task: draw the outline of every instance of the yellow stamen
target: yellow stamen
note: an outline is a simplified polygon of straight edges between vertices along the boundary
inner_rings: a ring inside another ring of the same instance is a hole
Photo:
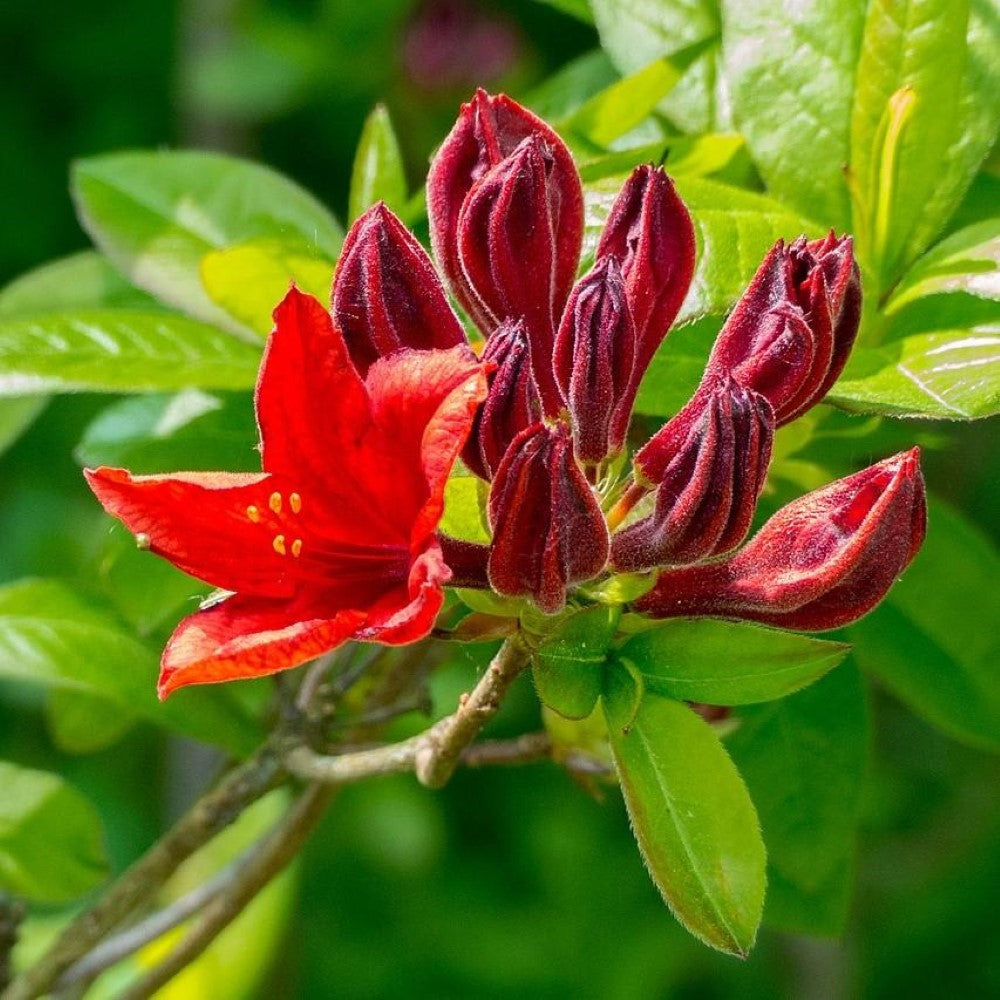
[[[260,513],[258,507],[251,505],[246,508],[246,515],[249,520],[254,523],[258,523],[260,520]]]
[[[282,506],[282,498],[280,492],[273,492],[269,499],[269,507],[276,514],[281,512]]]
[[[291,549],[291,553],[293,557],[297,558],[300,556],[303,544],[301,539],[295,539],[292,544]]]
[[[289,503],[293,513],[298,514],[301,510],[302,503],[300,494],[294,492],[289,495]]]
[[[273,547],[276,552],[282,556],[286,555],[285,537],[281,533],[273,539]]]

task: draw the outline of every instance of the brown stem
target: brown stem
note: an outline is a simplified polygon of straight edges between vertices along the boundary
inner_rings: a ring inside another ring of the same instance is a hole
[[[19,925],[25,914],[25,908],[22,902],[13,899],[0,892],[0,990],[4,989],[10,981],[12,971],[11,954],[17,941]]]

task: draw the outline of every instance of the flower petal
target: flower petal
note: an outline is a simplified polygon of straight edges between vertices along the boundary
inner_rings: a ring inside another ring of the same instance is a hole
[[[88,483],[106,510],[121,520],[143,545],[184,571],[218,588],[274,598],[290,596],[296,585],[294,568],[275,540],[283,534],[269,506],[270,497],[283,491],[281,479],[265,474],[181,473],[170,476],[133,476],[127,470],[103,467],[83,470]]]

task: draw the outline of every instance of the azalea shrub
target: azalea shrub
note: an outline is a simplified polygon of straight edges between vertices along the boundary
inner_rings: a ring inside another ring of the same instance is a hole
[[[461,770],[543,763],[603,802],[622,802],[648,874],[677,922],[705,946],[746,958],[762,927],[831,936],[845,928],[868,737],[867,686],[885,689],[951,738],[988,751],[1000,746],[1000,688],[995,675],[996,558],[985,538],[936,494],[921,464],[946,442],[945,423],[992,416],[1000,407],[997,181],[989,155],[996,138],[997,27],[979,7],[948,2],[907,20],[905,1],[779,12],[761,2],[723,3],[722,29],[675,22],[681,8],[600,1],[561,5],[597,27],[613,79],[575,63],[524,95],[471,91],[433,155],[424,187],[410,193],[390,115],[376,108],[357,145],[347,227],[293,181],[256,162],[195,150],[99,154],[73,164],[72,200],[95,249],[25,274],[0,293],[0,415],[5,445],[26,432],[51,395],[87,392],[98,402],[74,453],[95,501],[92,579],[20,578],[0,587],[0,674],[16,691],[41,689],[56,743],[82,755],[116,745],[136,720],[213,747],[226,766],[195,803],[116,879],[109,878],[95,808],[60,773],[0,761],[0,957],[46,906],[60,904],[45,942],[0,964],[3,1000],[108,987],[147,997],[190,966],[300,853],[339,787],[401,773],[439,789]],[[761,41],[764,30],[842,42],[843,62],[817,60]],[[190,885],[182,878],[229,836],[233,846]]]

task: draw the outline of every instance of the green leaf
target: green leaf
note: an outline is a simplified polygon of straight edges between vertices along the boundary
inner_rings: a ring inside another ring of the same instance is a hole
[[[903,278],[885,308],[885,312],[890,315],[897,312],[905,306],[932,295],[962,293],[985,299],[1000,301],[1000,216],[966,227],[943,240],[919,259]]]
[[[48,401],[45,396],[34,395],[30,396],[11,396],[7,398],[0,398],[0,454],[7,450],[31,425],[45,407]]]
[[[522,102],[546,121],[554,121],[567,117],[587,100],[615,82],[620,77],[604,51],[596,49],[572,60],[547,77],[526,95]]]
[[[781,698],[813,682],[842,661],[850,648],[844,644],[751,624],[700,619],[678,619],[632,637],[620,648],[620,656],[634,665],[642,673],[647,691],[680,700],[718,705],[741,705]]]
[[[536,2],[552,7],[586,24],[593,24],[593,17],[588,0],[536,0]]]
[[[0,677],[104,697],[150,721],[242,755],[254,748],[258,736],[255,725],[239,710],[223,688],[181,691],[162,704],[156,697],[157,654],[125,632],[108,613],[55,580],[22,580],[0,588]]]
[[[51,391],[132,391],[177,389],[193,385],[225,389],[253,387],[260,358],[259,349],[234,339],[214,327],[167,312],[97,309],[0,320],[0,395],[15,395]]]
[[[995,624],[1000,618],[1000,557],[987,538],[958,514],[939,502],[931,502],[928,519],[928,534],[920,554],[878,609],[849,629],[859,663],[916,712],[958,740],[996,751],[1000,749],[1000,649]]]
[[[0,291],[0,317],[35,314],[74,309],[105,308],[158,308],[155,300],[127,282],[108,260],[95,251],[83,251],[42,266],[14,280]]]
[[[875,348],[858,348],[826,400],[854,411],[908,417],[967,420],[988,416],[1000,412],[1000,340],[993,325],[980,328],[945,330],[905,336]]]
[[[585,718],[592,713],[602,689],[603,665],[620,617],[620,608],[599,606],[587,609],[571,617],[555,636],[541,645],[533,658],[532,670],[536,691],[544,704],[566,718],[576,720]]]
[[[100,818],[88,799],[58,776],[0,761],[0,870],[0,889],[38,902],[59,903],[75,899],[102,882],[108,871]]]
[[[691,397],[701,380],[710,351],[722,324],[722,316],[705,316],[698,320],[673,329],[655,354],[641,382],[635,405],[636,412],[668,418],[676,414]]]
[[[657,58],[671,55],[692,44],[706,40],[717,40],[719,33],[719,16],[717,0],[591,0],[594,18],[603,47],[623,74],[633,73]],[[694,65],[663,105],[663,109],[684,132],[699,133],[726,126],[725,101],[720,102],[718,74],[718,47],[713,45]]]
[[[941,229],[954,204],[942,216],[943,198],[931,199],[943,179],[942,170],[958,121],[966,57],[969,0],[875,0],[869,5],[856,74],[856,93],[851,126],[850,168],[860,214],[855,219],[861,257],[878,275],[879,288],[886,288],[926,244],[928,237]],[[937,207],[936,218],[927,218]]]
[[[717,950],[745,957],[753,946],[763,907],[765,886],[765,851],[755,810],[743,781],[712,728],[685,705],[655,696],[644,697],[627,731],[618,724],[623,710],[616,702],[621,696],[613,687],[604,693],[611,743],[631,823],[650,874],[674,915],[690,932]]]
[[[864,689],[856,667],[847,663],[812,686],[783,700],[740,710],[739,725],[726,743],[756,805],[768,851],[771,885],[784,885],[785,892],[769,893],[764,921],[794,930],[835,935],[843,928],[849,894],[844,891],[851,878],[842,878],[853,857],[860,796],[867,760],[868,720]],[[777,914],[772,914],[772,901],[777,903]]]
[[[348,202],[349,221],[353,222],[368,208],[381,200],[397,214],[405,210],[407,199],[407,184],[401,151],[386,108],[379,103],[373,110],[364,124],[354,159]]]
[[[45,703],[46,726],[55,744],[64,752],[74,754],[89,754],[106,748],[117,742],[134,724],[136,718],[120,705],[103,697],[78,690],[70,690],[56,687],[50,691]]]
[[[704,178],[678,176],[677,187],[693,217],[698,245],[698,262],[691,289],[679,314],[678,324],[709,314],[721,315],[727,312],[745,289],[767,252],[777,239],[791,240],[802,234],[816,236],[822,231],[820,227],[770,198]],[[587,254],[593,254],[612,205],[625,177],[604,179],[585,185],[586,205],[584,249]]]
[[[731,93],[734,117],[770,192],[781,201],[838,229],[850,229],[850,203],[842,169],[849,157],[849,126],[854,95],[855,75],[866,6],[853,0],[816,0],[783,7],[778,17],[772,0],[723,0],[723,63]]]
[[[249,328],[263,336],[273,328],[272,313],[287,293],[291,284],[325,302],[329,299],[334,267],[333,260],[317,253],[315,247],[274,239],[258,239],[222,250],[207,252],[201,262],[201,282],[212,301]]]
[[[247,335],[246,326],[213,300],[202,284],[201,264],[208,253],[267,238],[309,247],[314,257],[335,260],[344,235],[337,222],[318,201],[290,180],[262,166],[218,154],[164,151],[120,153],[77,161],[72,172],[72,191],[82,225],[115,265],[139,287],[196,318]]]
[[[660,57],[636,72],[614,83],[589,99],[567,117],[556,123],[557,129],[571,141],[575,138],[603,150],[637,126],[651,114],[662,99],[672,90],[683,74],[706,49],[708,42],[702,40],[684,48],[670,57]]]
[[[248,471],[260,472],[260,457],[257,448],[257,433],[251,401],[245,394],[208,394],[196,389],[187,389],[175,394],[152,394],[119,400],[106,407],[86,427],[73,455],[82,467],[106,465],[126,467],[138,474],[161,473],[164,469]]]
[[[444,512],[439,529],[445,534],[461,540],[483,543],[489,543],[490,535],[484,519],[484,510],[486,495],[486,485],[476,477],[467,475],[452,475],[446,483]]]

